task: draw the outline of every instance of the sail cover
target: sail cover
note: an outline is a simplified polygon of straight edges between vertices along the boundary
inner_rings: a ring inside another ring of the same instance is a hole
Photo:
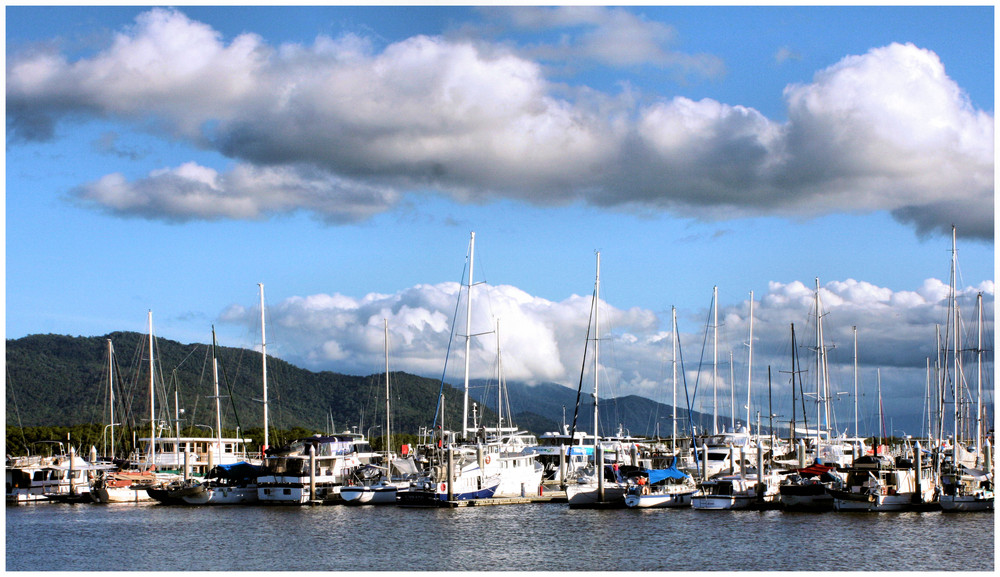
[[[647,469],[648,476],[650,485],[669,479],[683,479],[687,477],[687,474],[679,470],[674,466],[664,469]]]

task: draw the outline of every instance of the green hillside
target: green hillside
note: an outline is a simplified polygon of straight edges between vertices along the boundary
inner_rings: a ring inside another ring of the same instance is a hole
[[[88,425],[88,443],[99,443],[109,419],[109,339],[114,347],[114,373],[115,423],[121,425],[122,442],[130,442],[133,430],[140,436],[149,436],[149,403],[148,334],[117,332],[98,337],[75,337],[59,335],[33,335],[6,341],[6,417],[9,444],[13,446],[11,428],[62,427],[35,434],[65,437],[66,427]],[[272,431],[293,431],[303,434],[352,430],[378,437],[384,420],[384,375],[354,376],[302,369],[274,357],[268,357],[269,420]],[[208,435],[215,423],[211,345],[184,344],[158,337],[155,341],[154,389],[157,420],[173,430],[177,413],[184,434]],[[262,438],[263,413],[260,354],[243,348],[217,347],[223,427],[227,434]],[[508,405],[517,426],[538,434],[559,429],[564,417],[571,423],[578,392],[553,382],[533,386],[508,382]],[[439,381],[396,371],[390,378],[394,433],[415,434],[433,424],[441,385]],[[631,396],[602,402],[601,434],[614,434],[619,428],[639,436],[669,435],[671,407],[641,397]],[[495,424],[496,385],[477,380],[469,388],[480,418]],[[445,428],[461,428],[462,391],[444,384]],[[592,432],[592,398],[586,392],[581,396],[577,430]],[[683,415],[677,430],[685,431],[686,410]],[[701,423],[704,417],[694,414],[695,421]]]

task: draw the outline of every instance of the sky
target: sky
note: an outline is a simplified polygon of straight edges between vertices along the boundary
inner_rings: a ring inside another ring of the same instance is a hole
[[[953,225],[957,232],[957,287],[964,349],[977,343],[976,296],[982,293],[985,349],[992,349],[994,288],[994,7],[957,7],[604,7],[276,7],[6,6],[6,88],[5,323],[7,339],[42,333],[95,336],[118,330],[147,332],[147,311],[152,311],[156,336],[185,342],[209,342],[214,325],[221,345],[260,348],[259,282],[264,284],[268,353],[306,368],[364,375],[383,370],[383,318],[389,322],[391,369],[460,382],[463,344],[465,318],[457,313],[472,232],[475,238],[472,334],[489,333],[499,320],[504,376],[508,381],[578,383],[599,251],[601,260],[602,396],[636,394],[672,403],[671,307],[676,309],[683,372],[696,409],[712,412],[712,294],[718,286],[718,359],[714,390],[724,416],[750,392],[752,411],[767,415],[768,369],[772,370],[772,412],[789,419],[792,323],[807,390],[815,390],[815,288],[818,281],[832,392],[839,430],[852,420],[856,331],[861,433],[875,431],[876,388],[881,385],[887,433],[921,434],[928,362],[934,363],[937,326],[946,331]],[[495,375],[496,335],[472,338],[472,377]],[[965,374],[973,397],[979,380],[971,353]],[[992,392],[992,354],[986,353],[985,389]]]

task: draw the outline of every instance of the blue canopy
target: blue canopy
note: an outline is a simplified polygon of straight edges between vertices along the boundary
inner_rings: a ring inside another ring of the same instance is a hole
[[[690,476],[678,469],[673,464],[671,467],[664,469],[647,469],[646,472],[647,472],[650,484],[654,484],[670,478],[677,479],[683,479]]]

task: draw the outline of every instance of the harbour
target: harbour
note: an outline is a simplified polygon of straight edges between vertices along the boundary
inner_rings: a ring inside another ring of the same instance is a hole
[[[825,514],[754,511],[702,512],[694,509],[578,510],[556,503],[511,506],[416,509],[336,506],[280,507],[259,506],[174,507],[148,503],[96,505],[43,503],[6,508],[6,570],[11,571],[528,571],[937,571],[986,572],[995,570],[993,513],[908,512],[889,514],[838,513]]]

